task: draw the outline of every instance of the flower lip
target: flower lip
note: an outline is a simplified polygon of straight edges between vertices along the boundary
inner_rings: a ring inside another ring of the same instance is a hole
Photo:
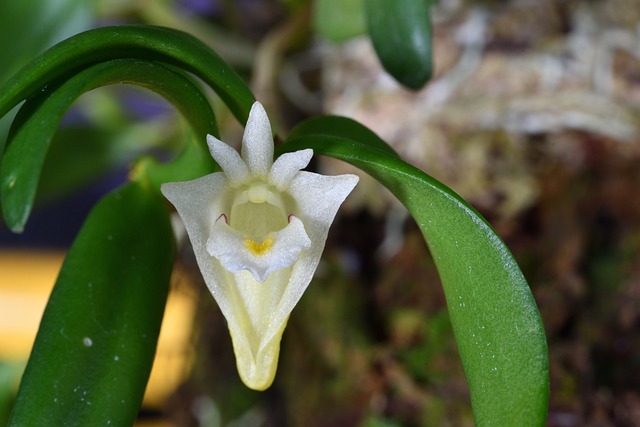
[[[249,236],[229,226],[225,220],[226,216],[222,216],[215,222],[211,235],[206,244],[207,252],[219,261],[223,268],[234,273],[247,269],[259,283],[264,283],[272,272],[289,267],[296,262],[301,251],[308,249],[311,245],[311,241],[305,231],[303,222],[291,214],[289,222],[283,229],[260,236]]]

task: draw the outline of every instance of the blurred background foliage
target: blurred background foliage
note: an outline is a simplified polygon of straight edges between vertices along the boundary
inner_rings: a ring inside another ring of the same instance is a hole
[[[184,30],[205,41],[248,80],[281,136],[304,116],[326,113],[350,116],[373,129],[409,160],[465,197],[492,223],[519,261],[537,299],[548,335],[551,370],[550,426],[640,426],[640,196],[640,3],[636,0],[441,0],[433,5],[434,78],[417,93],[402,88],[382,70],[366,35],[362,0],[54,0],[0,2],[1,79],[5,79],[46,47],[85,28],[122,23],[162,25]],[[467,388],[457,355],[438,276],[417,227],[375,181],[364,178],[331,232],[324,260],[312,285],[292,315],[284,339],[279,372],[273,387],[264,393],[251,392],[238,381],[228,334],[221,314],[201,281],[187,245],[184,249],[173,290],[189,300],[196,320],[180,355],[189,362],[169,374],[177,387],[145,403],[139,425],[196,426],[472,426]],[[167,104],[147,92],[114,86],[86,94],[67,115],[51,149],[42,180],[39,208],[20,237],[0,228],[0,259],[20,248],[65,250],[89,208],[105,190],[123,182],[129,163],[144,151],[168,158],[182,142],[185,124]],[[21,363],[8,359],[0,364],[0,411],[9,404]],[[224,141],[239,141],[242,129],[213,97]],[[329,173],[343,172],[347,165],[318,158],[314,167]],[[428,277],[434,286],[418,287],[415,282]]]

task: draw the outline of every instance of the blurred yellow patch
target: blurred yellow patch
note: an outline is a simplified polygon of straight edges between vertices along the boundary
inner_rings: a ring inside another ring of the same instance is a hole
[[[63,261],[65,253],[61,252],[0,251],[0,360],[10,362],[26,363],[29,356],[46,303]],[[166,308],[155,360],[144,398],[143,407],[161,408],[169,396],[185,379],[190,369],[192,352],[190,345],[190,339],[195,307],[195,296],[189,294],[189,287],[183,286],[171,290]],[[179,268],[174,271],[173,283],[180,283],[184,281],[174,276],[182,274]]]

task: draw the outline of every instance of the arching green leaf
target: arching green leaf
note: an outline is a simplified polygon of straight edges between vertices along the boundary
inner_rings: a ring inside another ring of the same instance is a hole
[[[0,187],[3,212],[6,223],[14,231],[21,231],[30,213],[34,201],[41,170],[49,145],[60,121],[66,111],[81,94],[101,86],[118,83],[138,85],[153,90],[175,105],[192,126],[197,137],[199,144],[192,149],[189,168],[174,169],[173,177],[187,179],[207,173],[214,167],[205,144],[205,137],[207,133],[217,134],[217,129],[211,108],[205,96],[197,86],[182,74],[160,64],[148,61],[123,59],[100,63],[81,72],[59,86],[49,86],[36,97],[29,100],[22,107],[12,126],[0,176]],[[201,160],[196,162],[194,156]]]
[[[241,123],[245,123],[253,101],[253,95],[243,80],[213,51],[200,41],[187,33],[167,28],[144,26],[114,26],[95,29],[81,33],[54,46],[26,65],[9,80],[0,87],[0,117],[23,100],[32,97],[48,85],[56,84],[93,65],[113,59],[125,58],[160,61],[170,64],[194,74],[212,87],[228,106]]]
[[[443,284],[452,325],[470,390],[475,419],[478,426],[541,426],[545,424],[549,392],[548,359],[545,334],[537,307],[527,283],[511,253],[487,222],[467,203],[450,189],[421,171],[379,148],[379,141],[365,136],[369,131],[356,122],[344,118],[338,127],[335,118],[320,117],[305,122],[293,130],[282,149],[288,151],[311,148],[318,154],[323,154],[347,161],[366,172],[386,186],[408,209],[421,229],[438,269]],[[322,132],[323,124],[328,131]]]

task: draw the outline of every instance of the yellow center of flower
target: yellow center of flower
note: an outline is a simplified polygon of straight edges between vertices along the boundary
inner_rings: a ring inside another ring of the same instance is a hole
[[[243,241],[246,247],[252,254],[260,256],[263,255],[269,251],[273,245],[274,241],[274,237],[269,237],[261,242],[257,242],[253,240],[248,238]]]

